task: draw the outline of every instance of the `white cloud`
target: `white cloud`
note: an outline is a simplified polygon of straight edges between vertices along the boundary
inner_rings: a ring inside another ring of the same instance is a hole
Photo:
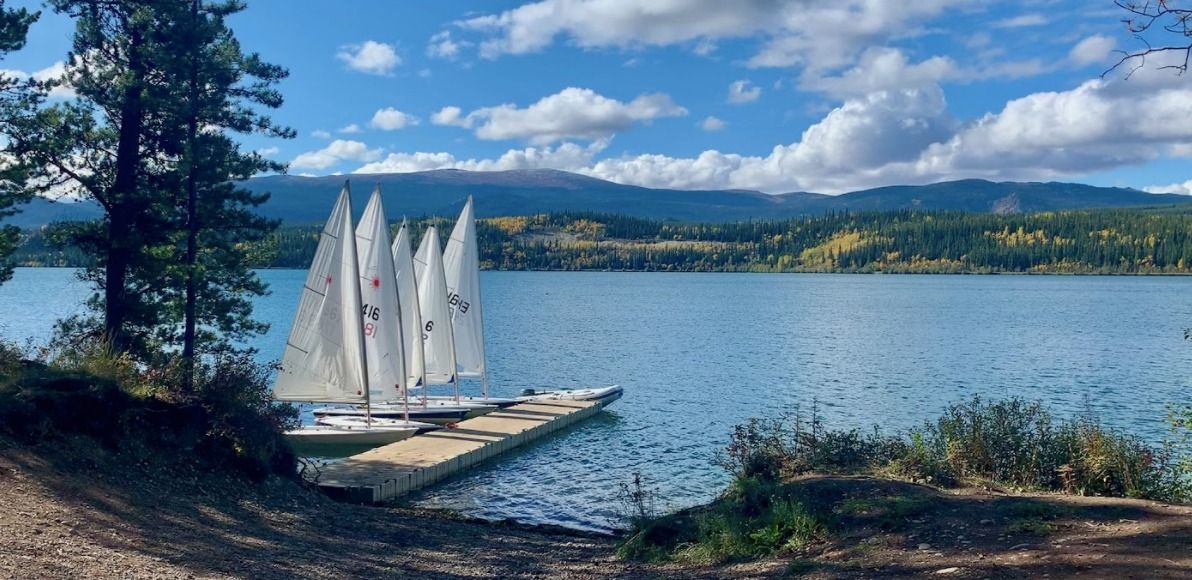
[[[498,13],[478,16],[455,23],[460,29],[480,34],[479,52],[485,58],[542,51],[561,37],[581,48],[635,48],[645,46],[689,45],[697,52],[709,50],[717,40],[757,36],[767,39],[761,49],[748,60],[751,67],[803,65],[828,68],[848,63],[860,50],[896,36],[903,36],[943,12],[977,4],[983,0],[842,0],[838,2],[812,2],[808,0],[670,0],[646,5],[638,0],[540,0]]]
[[[967,68],[960,67],[949,57],[935,56],[918,63],[912,63],[900,49],[888,47],[875,47],[865,51],[854,66],[832,76],[822,76],[814,71],[805,71],[799,78],[799,86],[801,90],[821,92],[842,99],[884,90],[894,90],[935,86],[944,81],[967,82],[1000,78],[1012,79],[1040,75],[1052,70],[1058,65],[1045,63],[1037,59],[1019,61],[1005,60],[982,66]]]
[[[315,130],[311,132],[311,136],[315,138],[322,139],[330,139],[332,136],[330,132],[321,129],[319,130]]]
[[[387,107],[376,111],[370,122],[371,127],[387,131],[398,130],[402,129],[408,126],[413,126],[418,124],[419,120],[413,116],[391,107]]]
[[[723,130],[727,124],[724,121],[714,116],[708,116],[699,123],[699,127],[705,131],[713,132]]]
[[[58,85],[51,89],[49,93],[49,98],[67,99],[71,99],[77,96],[73,88],[68,84],[64,82],[66,73],[66,67],[64,61],[56,61],[55,63],[43,69],[33,72],[31,76],[35,80],[42,82],[51,81],[61,81]]]
[[[1069,54],[1069,60],[1078,65],[1087,65],[1105,62],[1110,53],[1116,48],[1116,42],[1114,38],[1101,35],[1093,35],[1082,40],[1072,48]]]
[[[598,140],[585,147],[570,142],[562,143],[555,147],[529,147],[522,149],[511,149],[496,159],[458,159],[449,153],[441,152],[391,153],[384,159],[360,167],[354,173],[395,173],[423,171],[437,169],[462,169],[474,171],[491,171],[546,168],[579,171],[590,164],[594,156],[607,147],[609,140]]]
[[[800,88],[822,92],[842,98],[881,91],[934,86],[942,80],[957,73],[955,65],[948,57],[934,57],[919,63],[910,63],[902,51],[894,48],[872,48],[863,53],[857,65],[837,76],[823,77],[804,75],[800,78]]]
[[[443,126],[453,126],[467,128],[471,128],[472,124],[471,118],[462,115],[462,111],[459,107],[453,106],[446,106],[430,116],[432,124]]]
[[[727,102],[734,104],[740,104],[749,103],[757,100],[760,96],[762,91],[761,87],[751,85],[750,81],[746,80],[737,80],[730,84],[728,92]]]
[[[458,107],[445,107],[431,118],[435,124],[475,128],[476,137],[486,140],[525,139],[537,146],[568,139],[597,140],[607,138],[639,122],[649,122],[654,119],[687,115],[686,109],[674,103],[668,95],[660,93],[643,94],[628,102],[623,102],[603,96],[590,89],[568,87],[558,93],[547,96],[524,108],[509,104],[477,109],[462,117]]]
[[[472,44],[465,41],[457,41],[453,39],[451,31],[444,30],[432,36],[428,44],[427,51],[428,56],[452,60],[457,58],[462,48]]]
[[[22,81],[30,79],[40,82],[59,81],[48,93],[50,99],[73,99],[78,95],[71,86],[65,82],[66,66],[64,61],[57,61],[47,67],[30,73],[22,70],[8,69],[0,69],[0,78]]]
[[[708,56],[717,50],[717,46],[715,42],[705,37],[700,39],[696,44],[692,50],[696,54],[700,56]]]
[[[303,153],[295,157],[290,163],[291,168],[322,170],[337,164],[342,161],[349,161],[370,162],[380,158],[383,149],[369,149],[365,143],[357,141],[337,139],[322,149]]]
[[[337,130],[338,133],[345,134],[357,134],[363,131],[361,127],[357,123],[352,123]]]
[[[1047,20],[1042,14],[1036,13],[1028,13],[998,21],[993,24],[997,28],[1018,28],[1038,26],[1047,24]]]
[[[336,55],[338,59],[342,61],[351,69],[369,74],[380,75],[390,75],[395,67],[401,64],[401,60],[392,45],[369,40],[361,44],[345,46]]]
[[[256,150],[256,153],[264,157],[269,157],[274,156],[280,153],[280,149],[275,146],[270,146],[272,147],[267,147]]]
[[[1184,195],[1192,195],[1192,180],[1188,180],[1188,181],[1166,185],[1144,187],[1143,190],[1150,193],[1170,193]]]
[[[446,153],[390,154],[385,160],[370,164],[362,170],[412,170],[445,167],[476,169],[554,167],[622,183],[653,187],[755,189],[765,191],[818,191],[830,193],[883,185],[923,183],[964,178],[1030,180],[1062,178],[1152,161],[1160,157],[1192,154],[1192,86],[1176,75],[1152,67],[1136,72],[1129,80],[1093,78],[1068,91],[1035,93],[1010,101],[1000,110],[968,123],[959,123],[949,112],[939,85],[882,90],[850,96],[791,143],[776,145],[767,155],[753,156],[710,150],[693,157],[642,154],[596,159],[607,143],[601,140],[586,148],[566,142],[554,147],[512,149],[497,159],[458,159]],[[1192,185],[1151,186],[1152,191],[1166,190],[1192,193]],[[450,119],[467,119],[456,110]]]

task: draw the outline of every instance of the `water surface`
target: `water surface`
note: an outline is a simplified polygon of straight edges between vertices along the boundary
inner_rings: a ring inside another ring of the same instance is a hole
[[[1192,279],[1150,277],[929,276],[484,272],[482,278],[491,383],[494,395],[515,395],[524,387],[622,384],[626,396],[596,418],[414,496],[415,504],[456,510],[478,516],[601,529],[608,525],[619,484],[642,471],[671,506],[686,506],[712,498],[727,478],[709,462],[734,425],[752,416],[776,415],[816,400],[831,426],[903,428],[935,415],[946,403],[978,394],[994,397],[1017,395],[1043,400],[1061,413],[1079,413],[1088,405],[1110,424],[1157,441],[1164,435],[1164,404],[1187,396],[1192,368],[1192,345],[1183,341],[1183,329],[1192,325]],[[43,340],[55,319],[79,311],[87,292],[67,269],[22,269],[0,289],[0,333],[9,338]],[[274,294],[259,300],[255,312],[274,327],[256,342],[264,359],[279,359],[305,272],[262,271]]]

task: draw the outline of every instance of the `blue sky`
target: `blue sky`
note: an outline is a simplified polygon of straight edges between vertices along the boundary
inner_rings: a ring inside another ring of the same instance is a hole
[[[1112,50],[1136,48],[1111,0],[840,0],[657,0],[543,0],[536,2],[249,1],[249,9],[231,20],[244,46],[291,70],[281,87],[287,102],[275,118],[299,131],[294,141],[244,137],[245,145],[291,165],[291,173],[310,174],[423,170],[450,167],[469,169],[557,168],[645,186],[837,192],[875,186],[974,177],[1002,180],[1067,180],[1192,193],[1192,84],[1152,65],[1128,80],[1098,77],[1115,60]],[[72,23],[47,12],[33,28],[27,49],[9,56],[2,68],[50,76],[68,49]]]

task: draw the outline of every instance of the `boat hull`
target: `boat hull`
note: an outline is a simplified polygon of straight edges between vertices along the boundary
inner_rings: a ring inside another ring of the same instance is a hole
[[[465,404],[476,404],[492,406],[503,409],[520,403],[525,401],[514,398],[487,398],[476,396],[461,396],[459,402]],[[429,396],[428,401],[432,403],[440,402],[440,403],[452,405],[456,404],[455,397],[447,395]],[[411,399],[412,403],[416,398],[419,405],[422,399],[412,394]]]
[[[444,426],[425,422],[411,421],[372,417],[371,424],[376,427],[388,428],[397,427],[405,427],[417,429],[417,434],[443,429]],[[316,420],[316,424],[334,427],[341,427],[360,428],[369,426],[370,419],[363,416],[324,416]]]
[[[470,414],[478,413],[482,414],[480,409],[473,407],[463,407],[429,406],[424,408],[419,406],[410,406],[409,411],[409,420],[414,421],[442,425],[446,425],[458,422],[468,418]],[[312,411],[316,418],[340,416],[365,417],[367,412],[362,408],[355,407],[351,408],[322,408]],[[405,419],[405,410],[401,405],[385,406],[373,406],[370,411],[372,417],[388,419]],[[491,407],[488,411],[495,409]]]
[[[343,456],[366,449],[398,442],[414,435],[419,429],[412,427],[363,427],[316,425],[310,425],[297,429],[288,431],[283,434],[296,454],[310,456]]]
[[[527,393],[518,399],[523,402],[529,402],[559,400],[594,401],[605,407],[619,399],[623,394],[623,388],[617,385],[607,387],[561,390],[548,390],[542,391],[527,389]]]

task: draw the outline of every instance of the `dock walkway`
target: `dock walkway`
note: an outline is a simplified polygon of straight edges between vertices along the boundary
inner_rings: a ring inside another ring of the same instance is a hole
[[[476,464],[588,418],[601,411],[602,404],[590,401],[553,400],[519,404],[458,423],[455,428],[433,431],[349,457],[340,462],[324,467],[319,479],[319,487],[332,498],[355,503],[379,503],[396,498],[460,472]]]

